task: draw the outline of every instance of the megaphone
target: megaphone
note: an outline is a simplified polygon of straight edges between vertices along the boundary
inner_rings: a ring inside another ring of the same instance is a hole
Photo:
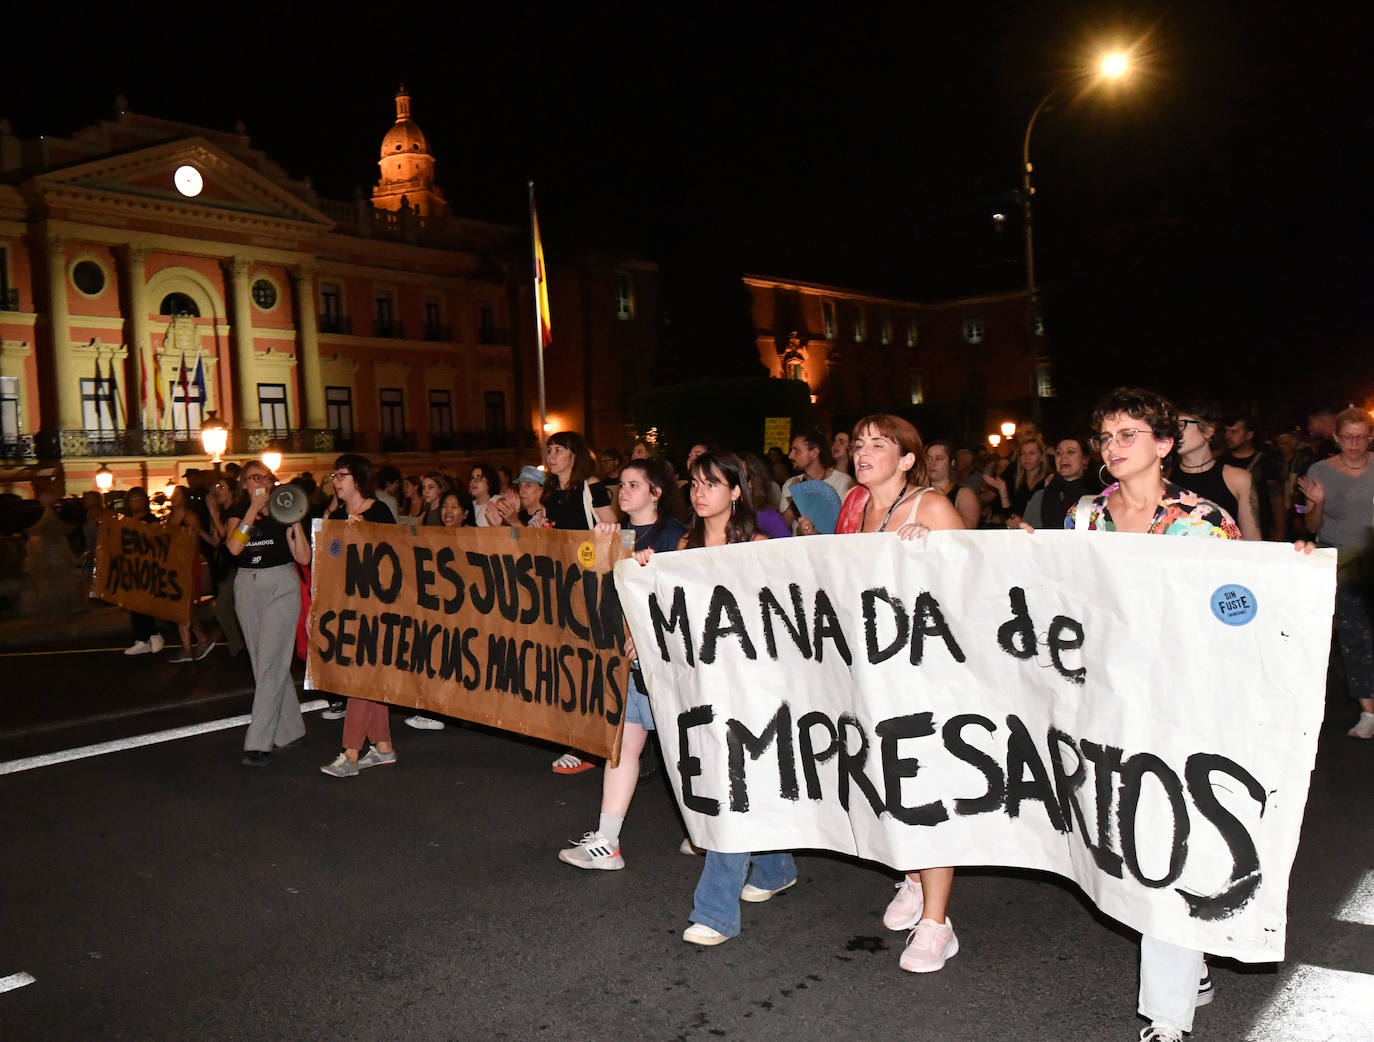
[[[309,512],[310,506],[308,498],[304,490],[297,485],[288,483],[275,486],[269,493],[268,512],[273,519],[284,525],[292,525],[304,519]]]

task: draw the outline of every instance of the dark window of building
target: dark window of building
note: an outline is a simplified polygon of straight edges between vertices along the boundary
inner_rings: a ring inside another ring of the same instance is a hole
[[[892,342],[892,320],[890,314],[883,314],[880,323],[880,341],[882,345],[890,345]]]
[[[325,387],[327,415],[326,421],[329,428],[337,432],[344,438],[352,438],[354,431],[352,393],[351,387],[333,386]]]
[[[866,319],[865,310],[862,305],[855,306],[853,332],[853,338],[856,343],[860,343],[864,341],[866,336]]]
[[[383,439],[400,439],[405,431],[403,390],[395,388],[383,388],[379,390],[380,413],[380,429]]]
[[[453,412],[451,396],[451,392],[447,390],[429,390],[430,429],[432,434],[439,437],[451,437],[453,433]]]
[[[823,300],[822,305],[824,333],[826,339],[830,340],[834,340],[836,336],[836,320],[835,303],[831,300]]]
[[[979,313],[968,313],[963,318],[963,335],[966,342],[972,345],[981,344],[985,338],[985,330],[983,316]]]
[[[257,387],[261,424],[264,429],[276,432],[286,432],[289,427],[287,405],[286,388],[284,384],[273,384],[259,383]]]
[[[634,320],[634,300],[632,279],[629,272],[619,271],[615,275],[615,292],[616,316],[618,320],[629,321]]]
[[[908,319],[906,337],[906,343],[909,348],[914,348],[917,346],[919,330],[916,319],[913,317]]]
[[[199,317],[198,307],[193,299],[186,294],[175,292],[163,297],[158,314],[170,316],[186,316]]]
[[[503,436],[506,432],[506,417],[505,394],[501,391],[485,391],[484,396],[484,408],[487,433],[492,436]]]
[[[374,298],[374,313],[375,335],[381,337],[396,337],[400,335],[399,328],[395,315],[395,301],[394,294],[389,291],[379,291]]]
[[[276,306],[278,294],[275,286],[268,279],[258,279],[252,284],[251,291],[252,298],[257,306],[263,310],[270,310]]]
[[[1046,360],[1036,363],[1036,392],[1038,397],[1045,398],[1054,397],[1055,393],[1052,376],[1052,364]]]
[[[425,321],[425,337],[429,340],[438,340],[443,338],[442,311],[440,301],[433,299],[426,299],[424,303]]]
[[[102,292],[106,284],[106,279],[104,271],[98,264],[90,260],[81,260],[74,266],[72,274],[73,282],[80,291],[89,296],[96,296]]]
[[[340,285],[329,283],[320,283],[320,301],[322,325],[336,328],[342,316],[342,294]],[[332,332],[338,329],[329,328],[324,331]]]
[[[490,304],[482,303],[479,308],[479,343],[492,343],[495,339],[494,312]]]
[[[924,392],[922,374],[919,372],[914,372],[911,377],[911,390],[910,399],[912,405],[920,405],[924,404]]]

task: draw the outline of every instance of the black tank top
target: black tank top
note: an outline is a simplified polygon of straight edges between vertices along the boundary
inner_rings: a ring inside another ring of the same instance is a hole
[[[1177,466],[1171,476],[1172,482],[1201,496],[1219,505],[1238,523],[1238,501],[1225,482],[1223,473],[1224,465],[1218,458],[1208,470],[1196,473],[1189,473],[1183,470],[1182,466]]]

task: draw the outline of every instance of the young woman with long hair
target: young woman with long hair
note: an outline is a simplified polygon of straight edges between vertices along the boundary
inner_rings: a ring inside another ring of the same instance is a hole
[[[616,870],[625,867],[618,839],[640,776],[640,760],[654,722],[637,667],[631,673],[627,695],[619,764],[604,771],[600,813],[597,830],[585,834],[576,844],[559,852],[559,860],[582,869]],[[677,549],[687,534],[687,526],[670,514],[677,487],[671,466],[659,459],[632,459],[620,470],[619,502],[635,535],[636,558],[643,565],[654,552],[661,553]],[[620,525],[599,523],[596,532],[612,535],[620,530]]]

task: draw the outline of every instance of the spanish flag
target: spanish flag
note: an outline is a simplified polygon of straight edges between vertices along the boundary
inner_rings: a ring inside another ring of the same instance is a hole
[[[530,207],[533,241],[535,273],[535,288],[537,303],[541,347],[546,348],[552,344],[551,319],[547,283],[547,273],[534,200],[533,187],[531,182],[530,187]]]

